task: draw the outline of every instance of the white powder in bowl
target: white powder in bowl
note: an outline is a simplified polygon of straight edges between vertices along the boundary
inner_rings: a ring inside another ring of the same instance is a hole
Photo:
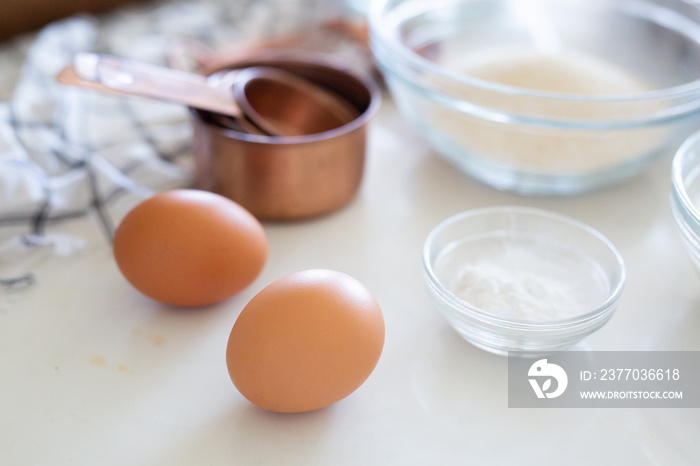
[[[612,94],[623,94],[650,91],[651,86],[636,76],[611,63],[583,53],[570,51],[557,54],[544,54],[526,50],[504,49],[491,49],[466,56],[460,72],[484,80],[525,89],[559,93],[589,95]]]
[[[605,300],[606,287],[599,271],[590,261],[571,250],[523,238],[489,238],[465,243],[455,250],[450,251],[449,262],[441,265],[442,274],[450,277],[446,282],[448,289],[461,299],[480,310],[505,318],[538,322],[562,320],[591,311]]]
[[[604,169],[655,152],[665,141],[665,130],[661,128],[641,128],[612,130],[586,129],[567,129],[565,125],[555,128],[508,122],[494,122],[429,103],[424,111],[430,123],[455,145],[488,161],[531,172],[549,174],[577,174]],[[651,86],[638,77],[613,64],[584,54],[568,51],[559,55],[549,55],[518,49],[498,49],[494,48],[460,58],[450,68],[479,79],[518,88],[578,95],[604,95],[637,93],[651,90]],[[453,91],[457,97],[480,107],[496,111],[504,115],[517,115],[565,122],[637,119],[644,119],[660,109],[659,104],[646,101],[619,101],[613,105],[579,101],[571,102],[561,99],[544,99],[480,89],[459,88]]]

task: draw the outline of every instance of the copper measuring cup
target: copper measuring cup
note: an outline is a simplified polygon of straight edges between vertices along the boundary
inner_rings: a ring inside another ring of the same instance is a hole
[[[279,92],[251,92],[256,96],[253,111],[261,110],[266,118],[281,122],[313,122],[314,134],[279,136],[252,133],[248,128],[235,129],[224,114],[189,107],[194,123],[194,146],[197,187],[225,195],[247,208],[254,215],[263,220],[295,220],[327,214],[347,204],[356,194],[363,176],[366,142],[366,125],[380,106],[380,92],[373,81],[341,65],[325,54],[288,49],[282,50],[265,49],[239,53],[233,62],[218,61],[217,66],[199,70],[202,75],[212,79],[219,72],[238,70],[243,73],[254,68],[269,70],[268,77],[274,75],[275,70],[290,73],[335,96],[329,100],[321,93],[299,93],[306,98],[286,100],[282,106]],[[318,107],[320,98],[332,114],[323,121],[311,115],[311,110]],[[60,82],[76,85],[75,70],[68,67],[58,77]],[[106,85],[82,82],[77,85],[105,91]],[[252,85],[260,85],[267,77],[245,80]]]
[[[202,75],[125,59],[113,56],[90,53],[79,53],[74,58],[73,62],[56,77],[58,81],[65,84],[173,102],[188,105],[193,108],[212,111],[227,117],[220,120],[226,126],[239,131],[276,136],[292,136],[316,133],[343,125],[357,116],[356,110],[343,99],[323,88],[281,69],[260,66],[218,73],[208,78]],[[281,109],[302,108],[301,112],[280,112]]]
[[[293,220],[314,217],[330,213],[347,204],[356,195],[363,176],[366,146],[367,124],[379,108],[381,98],[377,85],[368,77],[361,76],[337,63],[325,54],[294,50],[260,50],[238,58],[233,63],[217,65],[218,69],[202,69],[203,74],[211,74],[224,69],[241,69],[260,66],[280,69],[297,75],[340,96],[356,110],[357,117],[342,126],[314,134],[284,137],[257,135],[232,130],[217,123],[217,115],[206,111],[191,109],[194,125],[195,162],[197,184],[199,188],[219,193],[241,204],[257,217],[266,220]],[[285,112],[294,112],[296,107],[278,109]],[[275,106],[274,98],[264,104]]]

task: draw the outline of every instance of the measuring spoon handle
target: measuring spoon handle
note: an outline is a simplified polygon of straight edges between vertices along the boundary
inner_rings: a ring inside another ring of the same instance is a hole
[[[89,82],[98,83],[107,87],[127,94],[184,104],[198,109],[207,110],[235,117],[241,117],[242,113],[235,101],[230,87],[222,88],[210,86],[207,82],[207,78],[201,75],[149,64],[127,60],[113,56],[89,53],[80,53],[74,57],[73,66],[78,77]]]

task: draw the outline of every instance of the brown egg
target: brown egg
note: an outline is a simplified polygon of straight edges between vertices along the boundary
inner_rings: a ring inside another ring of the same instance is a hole
[[[161,302],[179,306],[202,306],[222,301],[247,287],[260,273],[266,260],[268,248],[265,232],[259,222],[246,210],[236,203],[220,195],[200,190],[173,190],[158,194],[142,202],[129,212],[115,232],[113,253],[119,268],[127,280],[137,289],[146,295]]]
[[[383,316],[379,305],[367,288],[354,278],[339,272],[328,270],[309,270],[295,273],[273,282],[254,297],[243,310],[232,329],[227,348],[227,365],[233,383],[248,400],[265,409],[280,412],[301,412],[314,410],[328,406],[351,394],[368,378],[378,361],[382,351],[385,332]]]

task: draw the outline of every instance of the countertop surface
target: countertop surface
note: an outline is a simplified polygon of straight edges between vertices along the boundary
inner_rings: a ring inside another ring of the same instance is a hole
[[[528,464],[698,464],[700,460],[700,416],[697,409],[508,409],[507,404],[507,359],[475,348],[455,334],[429,300],[422,277],[421,255],[424,239],[433,227],[448,216],[468,209],[498,205],[520,205],[542,208],[574,217],[601,231],[617,246],[626,262],[628,282],[619,306],[610,323],[578,345],[579,350],[700,350],[700,282],[684,250],[669,209],[670,154],[649,167],[642,175],[616,186],[581,196],[558,198],[528,198],[493,190],[461,174],[435,154],[401,118],[388,95],[371,127],[365,178],[357,198],[343,210],[316,220],[286,224],[264,223],[271,252],[262,273],[250,287],[225,302],[203,309],[178,309],[159,304],[136,292],[119,273],[106,240],[90,217],[61,224],[57,230],[86,238],[86,247],[68,257],[54,257],[39,266],[35,286],[0,297],[0,465],[163,465]],[[384,352],[373,374],[355,393],[327,409],[296,415],[275,414],[253,406],[236,391],[226,371],[225,348],[232,325],[247,302],[267,284],[292,272],[309,268],[333,268],[364,282],[381,304],[387,325]]]

